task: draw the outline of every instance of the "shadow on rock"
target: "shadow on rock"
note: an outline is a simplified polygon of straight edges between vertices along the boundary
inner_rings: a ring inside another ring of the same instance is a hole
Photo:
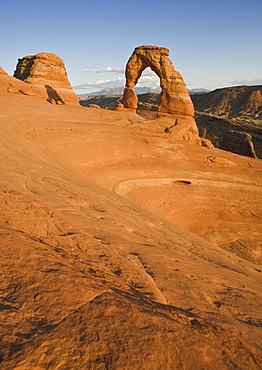
[[[51,87],[52,86],[46,85],[45,86],[48,95],[48,99],[47,99],[50,103],[55,104],[65,104],[65,103],[59,95],[56,90]]]

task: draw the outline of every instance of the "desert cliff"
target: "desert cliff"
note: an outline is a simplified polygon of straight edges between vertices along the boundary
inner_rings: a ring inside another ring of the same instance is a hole
[[[237,86],[219,89],[203,94],[192,94],[191,97],[194,103],[196,110],[201,112],[214,114],[226,118],[238,118],[246,119],[261,120],[262,116],[262,86]]]

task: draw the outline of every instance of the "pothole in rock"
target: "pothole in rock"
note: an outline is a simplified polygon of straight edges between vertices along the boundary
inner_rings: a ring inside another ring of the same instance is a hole
[[[174,181],[173,182],[173,183],[178,184],[184,185],[188,185],[191,184],[191,181],[185,180],[176,180]]]

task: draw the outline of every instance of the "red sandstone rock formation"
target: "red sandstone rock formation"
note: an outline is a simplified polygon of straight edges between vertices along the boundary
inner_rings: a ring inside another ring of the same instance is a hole
[[[32,88],[23,82],[15,78],[10,76],[0,67],[0,90],[1,94],[10,94],[8,93],[14,94],[18,94],[29,95],[34,96],[35,94]]]
[[[255,158],[257,158],[257,157],[252,140],[252,136],[249,134],[245,132],[233,130],[229,130],[224,136],[224,137],[220,145],[220,149],[222,149],[234,152],[243,155]]]
[[[149,67],[160,77],[160,84],[162,91],[160,101],[158,108],[158,117],[163,117],[170,118],[176,122],[168,125],[172,128],[171,132],[180,138],[187,139],[199,139],[197,127],[194,118],[194,107],[187,90],[186,86],[180,73],[176,71],[170,59],[168,57],[170,51],[166,48],[154,46],[140,46],[135,49],[126,66],[126,87],[124,91],[123,101],[124,107],[133,110],[137,109],[138,99],[134,91],[134,87],[138,81],[144,69]]]
[[[114,109],[116,111],[125,111],[124,103],[123,105],[122,103],[117,101],[116,106]]]
[[[24,57],[18,61],[14,75],[17,78],[25,82],[32,87],[38,96],[45,98],[51,103],[56,104],[78,105],[78,99],[72,88],[68,79],[66,70],[63,60],[56,55],[51,53],[39,53],[39,54]]]
[[[217,89],[211,92],[203,94],[192,94],[191,96],[196,110],[202,112],[214,114],[226,118],[257,118],[262,117],[262,85],[257,86],[237,86],[219,89]]]
[[[2,68],[1,66],[0,69],[0,74],[8,75]]]

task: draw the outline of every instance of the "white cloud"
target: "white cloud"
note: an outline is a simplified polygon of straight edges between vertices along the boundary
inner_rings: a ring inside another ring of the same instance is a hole
[[[74,89],[78,90],[94,88],[101,88],[110,87],[121,86],[124,84],[125,78],[123,77],[119,77],[115,79],[102,80],[104,79],[102,79],[94,82],[73,86]]]
[[[232,80],[232,84],[235,85],[261,85],[262,83],[262,78],[247,78],[243,79],[239,78],[235,78]]]
[[[85,72],[97,73],[101,73],[101,71],[99,70],[90,69],[86,69],[82,71]]]
[[[160,80],[158,76],[154,73],[150,75],[143,75],[140,77],[136,86],[138,87],[147,86],[152,87],[156,87],[160,85]]]
[[[153,76],[149,75],[143,75],[145,76],[141,76],[139,80],[140,81],[158,81],[159,79],[160,78],[156,75],[151,75]]]
[[[126,71],[124,69],[118,68],[113,68],[109,66],[103,69],[104,72],[112,72],[116,74],[122,74]]]
[[[108,72],[118,74],[124,74],[125,70],[121,68],[113,68],[109,66],[105,68],[101,71],[102,70],[90,69],[84,69],[83,72],[96,73]]]
[[[112,79],[101,78],[96,81],[84,83],[80,85],[72,86],[77,92],[82,90],[86,91],[97,91],[104,88],[109,87],[121,87],[125,85],[125,76],[119,76],[119,77]],[[147,68],[142,74],[137,83],[136,87],[145,87],[156,88],[160,85],[160,81],[158,76],[151,69]],[[103,77],[105,76],[105,72],[113,73],[117,74],[124,73],[124,69],[117,68],[113,68],[108,66],[102,70]],[[99,73],[102,72],[93,69],[88,69],[84,71],[95,73]]]
[[[153,71],[148,67],[142,72],[142,76],[157,76],[155,72]]]
[[[181,75],[183,76],[184,75],[188,75],[193,78],[197,77],[197,75],[195,74],[193,74],[189,72],[182,72]]]

